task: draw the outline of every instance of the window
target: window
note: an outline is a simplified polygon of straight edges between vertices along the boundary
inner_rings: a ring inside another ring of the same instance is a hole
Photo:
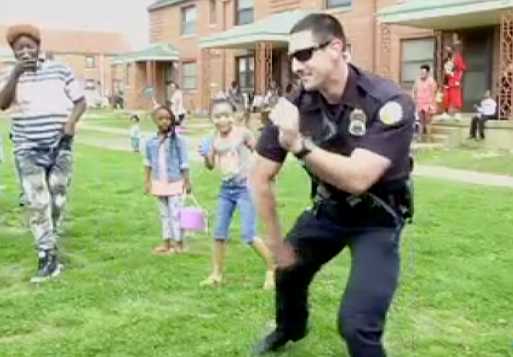
[[[196,6],[192,5],[193,6],[189,6],[182,8],[181,13],[182,13],[181,26],[181,34],[184,35],[193,35],[196,33],[196,29],[197,15]]]
[[[402,40],[401,45],[402,58],[401,59],[401,84],[405,90],[411,90],[415,80],[419,74],[420,66],[425,64],[430,66],[434,73],[434,38],[423,38],[421,39],[412,39]]]
[[[94,68],[96,67],[95,58],[94,56],[86,56],[86,68]]]
[[[237,77],[240,89],[243,91],[254,90],[255,62],[254,56],[241,56],[236,58],[237,72]]]
[[[241,25],[248,24],[253,22],[254,12],[254,0],[237,0],[235,4],[235,10],[236,12],[235,17],[236,25]]]
[[[191,91],[196,90],[197,82],[197,67],[195,62],[190,62],[188,63],[183,63],[182,70],[183,75],[182,82],[182,86],[185,92],[186,91]],[[207,84],[203,84],[208,86],[209,84],[208,82]]]
[[[217,5],[216,0],[209,0],[209,23],[212,25],[217,23]]]
[[[90,90],[92,91],[96,90],[96,81],[91,79],[87,79],[89,80],[86,80],[85,88],[86,90]]]
[[[328,8],[334,8],[338,7],[351,6],[352,4],[352,0],[325,0],[325,7]]]

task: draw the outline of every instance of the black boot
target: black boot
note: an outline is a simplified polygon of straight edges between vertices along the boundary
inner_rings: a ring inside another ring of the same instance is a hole
[[[252,355],[262,355],[275,352],[282,348],[290,341],[294,342],[300,340],[306,336],[306,332],[301,334],[290,335],[285,333],[278,330],[275,330],[272,332],[259,342],[255,346],[252,351]]]
[[[39,283],[50,279],[59,275],[62,266],[59,263],[57,257],[56,252],[52,250],[40,250],[38,253],[38,270],[35,276],[31,278],[31,283]]]
[[[24,193],[20,193],[19,198],[19,205],[20,207],[24,207],[28,204],[27,203],[26,197]]]

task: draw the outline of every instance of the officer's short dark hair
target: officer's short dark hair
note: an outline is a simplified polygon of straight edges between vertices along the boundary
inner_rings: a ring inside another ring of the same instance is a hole
[[[306,16],[295,24],[289,33],[292,34],[304,31],[311,31],[319,44],[325,43],[335,38],[340,39],[343,43],[343,50],[346,51],[346,36],[342,25],[337,18],[331,15],[322,13],[314,13]]]
[[[432,71],[431,70],[430,66],[426,64],[423,65],[419,68],[426,70],[428,72]]]

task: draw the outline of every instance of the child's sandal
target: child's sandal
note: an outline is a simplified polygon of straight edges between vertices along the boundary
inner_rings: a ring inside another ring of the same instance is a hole
[[[222,277],[216,277],[211,275],[206,279],[200,283],[200,286],[209,286],[220,285],[222,282]]]
[[[175,249],[172,247],[166,245],[162,245],[154,249],[154,253],[157,254],[171,254],[175,253]]]

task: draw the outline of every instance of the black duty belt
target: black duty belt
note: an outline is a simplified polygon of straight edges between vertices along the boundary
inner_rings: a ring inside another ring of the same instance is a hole
[[[405,183],[403,188],[400,190],[389,191],[382,188],[375,189],[360,195],[353,195],[342,191],[330,189],[321,183],[317,187],[316,194],[314,200],[316,203],[329,202],[338,206],[344,210],[351,210],[351,208],[361,204],[366,205],[378,206],[392,216],[405,220],[411,221],[413,214],[413,196],[410,187]]]

